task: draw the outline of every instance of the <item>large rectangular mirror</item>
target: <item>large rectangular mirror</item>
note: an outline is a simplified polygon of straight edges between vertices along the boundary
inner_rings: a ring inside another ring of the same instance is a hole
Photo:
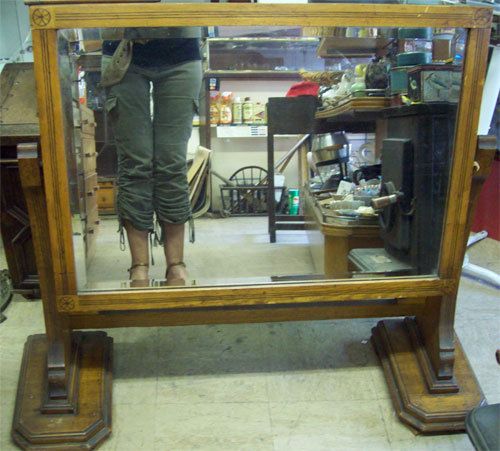
[[[355,278],[419,277],[437,274],[455,131],[466,33],[462,29],[264,26],[246,27],[218,27],[75,29],[59,30],[60,74],[66,122],[65,135],[78,291],[180,286],[208,286],[282,283]]]

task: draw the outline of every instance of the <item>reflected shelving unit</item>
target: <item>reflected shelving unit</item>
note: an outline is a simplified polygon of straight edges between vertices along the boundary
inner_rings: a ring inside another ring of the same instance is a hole
[[[324,62],[316,57],[320,38],[312,37],[236,37],[207,37],[202,44],[202,48],[204,88],[201,109],[202,125],[200,131],[200,143],[206,147],[211,148],[212,133],[211,128],[207,126],[210,122],[210,100],[209,95],[211,79],[224,80],[254,80],[258,83],[273,80],[279,80],[297,82],[301,80],[299,70],[314,64],[319,70],[324,67]],[[242,132],[243,136],[248,134]]]

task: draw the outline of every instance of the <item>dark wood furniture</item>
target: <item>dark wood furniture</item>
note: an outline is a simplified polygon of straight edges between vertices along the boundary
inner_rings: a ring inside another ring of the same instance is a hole
[[[267,110],[268,122],[267,150],[268,190],[268,200],[267,204],[268,212],[268,226],[271,244],[276,242],[276,230],[299,230],[304,229],[304,215],[276,215],[276,208],[274,177],[275,173],[274,168],[275,164],[274,157],[274,140],[276,135],[291,134],[307,134],[313,132],[314,120],[314,116],[318,102],[314,96],[286,97],[269,98]],[[301,162],[305,166],[305,160]]]
[[[76,125],[74,133],[76,144],[76,168],[75,181],[77,179],[79,203],[82,207],[80,211],[82,223],[81,225],[82,235],[85,244],[86,262],[90,263],[96,251],[96,244],[95,244],[100,222],[98,208],[98,203],[99,187],[96,169],[96,161],[97,157],[95,137],[96,124],[94,114],[92,110],[84,105],[79,104],[77,113],[78,121]]]
[[[377,222],[373,223],[362,223],[356,220],[348,221],[326,217],[313,194],[306,188],[303,195],[306,228],[312,256],[316,271],[328,278],[340,278],[351,277],[348,259],[349,250],[360,248],[375,248],[382,247],[383,243],[380,237],[380,230]]]
[[[14,290],[29,298],[40,298],[39,280],[34,251],[29,216],[19,174],[18,146],[36,144],[38,150],[40,139],[39,121],[36,102],[34,69],[32,63],[10,63],[3,69],[1,77],[1,99],[2,116],[0,120],[1,219],[2,235],[8,266]],[[78,103],[78,99],[74,99],[74,135],[76,152],[68,154],[70,168],[74,170],[74,203],[84,206],[82,214],[82,233],[87,254],[91,257],[95,251],[94,244],[99,222],[96,199],[98,190],[96,172],[95,125],[93,112],[85,106]]]
[[[14,440],[26,449],[54,446],[65,449],[90,448],[105,440],[111,429],[110,339],[101,332],[80,332],[76,330],[134,326],[155,326],[368,317],[396,317],[379,323],[373,337],[382,361],[396,411],[401,420],[422,432],[446,432],[463,430],[466,412],[485,401],[454,332],[454,310],[468,231],[469,212],[492,156],[478,144],[477,127],[491,20],[491,9],[459,6],[304,4],[107,4],[78,0],[40,0],[30,7],[40,123],[44,177],[42,185],[38,164],[34,158],[20,158],[20,167],[32,226],[46,322],[46,334],[29,338],[25,349],[12,430]],[[467,31],[466,55],[450,182],[440,256],[438,274],[415,278],[357,279],[213,287],[196,287],[95,292],[79,292],[76,280],[65,150],[61,81],[58,72],[57,29],[131,26],[269,25],[306,23],[314,26],[424,27],[464,27]],[[474,160],[481,161],[474,175]]]
[[[40,296],[38,275],[35,260],[30,223],[26,204],[21,185],[17,155],[17,146],[26,143],[39,142],[39,129],[35,91],[35,79],[32,63],[10,63],[5,66],[0,77],[0,103],[1,107],[0,130],[0,188],[1,205],[0,220],[2,232],[2,238],[6,256],[8,268],[14,290],[29,298],[36,298]]]
[[[376,154],[380,152],[381,141],[385,134],[385,120],[381,118],[381,111],[389,105],[389,100],[382,97],[349,98],[334,107],[317,111],[319,104],[316,98],[309,96],[303,96],[292,98],[270,98],[268,105],[268,139],[267,144],[269,181],[268,208],[268,218],[270,242],[276,242],[276,230],[304,230],[304,215],[277,215],[274,197],[270,195],[274,190],[274,139],[276,135],[285,134],[317,134],[341,131],[351,133],[371,133],[376,132]],[[299,167],[307,173],[298,179],[301,181],[300,190],[305,192],[306,186],[308,169],[304,158],[299,152]],[[304,147],[309,148],[309,141],[305,141]],[[304,200],[302,199],[300,208],[304,209]]]

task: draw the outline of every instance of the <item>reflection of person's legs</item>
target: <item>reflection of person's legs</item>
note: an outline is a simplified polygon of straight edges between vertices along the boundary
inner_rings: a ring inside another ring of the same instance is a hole
[[[149,261],[148,230],[139,230],[132,225],[133,224],[126,220],[124,222],[124,227],[126,231],[130,249],[132,263],[129,270],[131,280],[142,280],[148,278]]]
[[[186,281],[187,277],[187,272],[183,263],[184,257],[184,240],[185,224],[176,224],[165,222],[163,224],[165,238],[164,249],[167,265],[167,281]]]
[[[184,224],[191,218],[186,162],[187,144],[191,134],[192,126],[192,121],[199,95],[201,83],[201,68],[200,61],[196,61],[177,65],[163,72],[154,82],[153,88],[154,104],[154,156],[153,160],[154,188],[153,201],[157,216],[163,227],[167,265],[168,270],[167,279],[178,279],[185,280],[187,275],[183,262],[184,244]]]
[[[152,195],[153,191],[151,183],[152,172],[153,138],[150,108],[150,83],[148,79],[130,69],[121,82],[110,88],[106,103],[115,137],[118,157],[118,180],[117,209],[121,224],[126,230],[130,248],[132,261],[130,279],[146,279],[148,275],[149,252],[148,247],[148,232],[153,229],[153,208]]]

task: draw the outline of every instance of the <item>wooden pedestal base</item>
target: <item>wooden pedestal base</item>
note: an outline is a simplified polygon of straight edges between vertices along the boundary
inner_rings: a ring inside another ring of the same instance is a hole
[[[415,340],[416,323],[411,319],[407,318],[403,320],[382,320],[373,330],[372,341],[380,358],[396,412],[401,421],[420,432],[425,433],[443,433],[465,430],[465,416],[470,410],[484,402],[484,398],[479,386],[458,339],[455,340],[455,356],[454,377],[451,384],[457,387],[456,393],[445,389],[440,393],[432,393],[426,377],[430,369],[421,367],[430,359],[421,357],[426,352],[421,342]]]
[[[79,342],[78,352],[74,355],[73,367],[78,368],[77,394],[75,414],[67,413],[48,414],[40,412],[46,396],[46,369],[47,343],[45,335],[35,335],[28,337],[24,352],[18,388],[12,431],[13,440],[23,449],[92,449],[111,433],[111,403],[112,375],[111,371],[112,339],[102,332],[75,333],[75,337]]]

